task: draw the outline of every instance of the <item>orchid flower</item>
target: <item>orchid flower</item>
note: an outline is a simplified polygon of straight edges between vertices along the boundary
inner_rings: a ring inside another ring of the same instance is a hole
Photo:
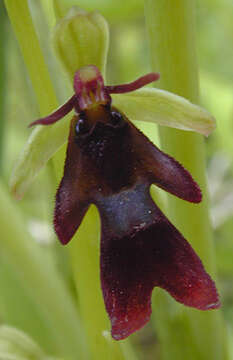
[[[215,128],[215,120],[211,114],[203,108],[189,101],[183,97],[170,92],[155,88],[144,88],[128,93],[124,92],[127,88],[123,88],[124,94],[115,89],[106,87],[111,92],[114,105],[121,109],[132,122],[144,121],[187,131],[193,131],[208,136]],[[68,12],[58,23],[53,32],[52,42],[56,55],[65,71],[67,77],[72,82],[76,70],[93,63],[101,72],[103,79],[105,72],[109,40],[109,31],[107,21],[97,12],[88,13],[73,6]],[[68,134],[69,114],[63,121],[55,122],[59,115],[68,114],[74,106],[75,95],[70,100],[53,114],[47,121],[55,125],[50,127],[37,127],[31,134],[14,168],[10,183],[12,192],[17,199],[21,199],[39,172],[49,160],[67,140]],[[48,76],[44,73],[45,66],[37,67],[33,61],[29,61],[32,65],[31,77],[34,81],[36,89],[39,80],[40,94],[48,106],[41,108],[42,114],[50,112],[51,107],[55,108],[54,94],[49,83],[41,81]],[[132,90],[135,90],[146,83],[136,83]],[[25,52],[28,48],[28,43],[24,42]],[[42,75],[38,77],[38,68]],[[61,75],[61,82],[65,79]]]
[[[106,309],[111,321],[113,338],[117,340],[124,339],[147,323],[151,313],[151,296],[153,288],[158,286],[164,289],[180,303],[202,310],[214,309],[220,306],[215,284],[205,270],[199,257],[177,229],[169,221],[153,201],[148,188],[153,184],[174,195],[189,202],[198,203],[202,200],[201,190],[189,173],[175,159],[161,151],[143,134],[139,131],[120,109],[115,107],[111,97],[112,93],[125,93],[133,91],[159,78],[158,74],[150,73],[129,84],[110,86],[106,86],[100,72],[96,66],[90,65],[79,69],[74,76],[74,95],[62,106],[52,114],[35,121],[30,125],[52,125],[74,109],[74,115],[71,121],[64,174],[57,192],[54,216],[54,225],[55,231],[62,244],[67,244],[72,238],[91,204],[96,204],[101,218],[101,251],[100,262],[102,291]]]

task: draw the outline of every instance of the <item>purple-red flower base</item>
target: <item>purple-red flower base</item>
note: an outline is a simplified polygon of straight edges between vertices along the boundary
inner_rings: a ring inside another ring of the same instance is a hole
[[[31,123],[29,127],[36,125],[50,125],[56,122],[62,118],[70,112],[73,108],[78,113],[84,110],[93,104],[93,98],[95,102],[111,103],[110,93],[124,93],[134,91],[150,83],[159,79],[160,75],[157,73],[150,73],[145,75],[130,83],[120,85],[108,86],[104,85],[103,77],[97,67],[91,65],[83,68],[76,72],[74,76],[74,86],[75,94],[64,104],[61,107],[51,114],[44,118],[39,119]]]
[[[101,253],[100,260],[102,289],[105,304],[112,326],[112,337],[117,340],[123,339],[140,328],[149,320],[151,312],[151,296],[153,288],[158,286],[166,290],[180,303],[202,310],[218,308],[220,304],[214,282],[206,272],[198,256],[176,228],[172,225],[155,204],[151,198],[149,191],[151,184],[155,184],[166,191],[185,200],[198,204],[202,198],[200,189],[191,176],[176,160],[161,151],[154,145],[118,110],[111,106],[110,92],[127,92],[156,79],[158,74],[150,74],[130,84],[105,87],[99,71],[91,66],[86,74],[77,72],[75,76],[75,95],[59,110],[46,118],[38,120],[32,124],[50,124],[58,120],[73,108],[77,111],[71,122],[64,174],[57,193],[54,220],[54,227],[60,241],[64,244],[68,243],[78,228],[90,204],[96,204],[101,217]],[[94,68],[96,78],[91,76]],[[97,100],[93,104],[93,97]]]

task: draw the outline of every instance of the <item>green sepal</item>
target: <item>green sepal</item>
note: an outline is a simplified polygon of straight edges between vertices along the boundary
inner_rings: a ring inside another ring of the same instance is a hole
[[[52,40],[55,52],[69,76],[69,80],[73,81],[73,77],[76,71],[80,68],[87,65],[94,65],[98,67],[104,77],[109,43],[109,31],[107,22],[102,15],[97,12],[91,12],[89,13],[76,7],[72,7],[64,18],[59,21],[53,32]]]
[[[21,199],[41,169],[45,166],[48,161],[63,144],[67,141],[69,129],[69,126],[71,115],[68,115],[54,125],[50,126],[39,126],[33,130],[25,146],[16,163],[11,176],[10,185],[11,190],[16,199]]]
[[[208,136],[215,128],[215,120],[212,115],[202,108],[192,103],[186,99],[170,92],[153,88],[148,88],[125,94],[116,94],[112,95],[113,100],[113,104],[126,114],[127,117],[132,121],[144,121],[153,122],[157,124],[188,131],[193,131]]]

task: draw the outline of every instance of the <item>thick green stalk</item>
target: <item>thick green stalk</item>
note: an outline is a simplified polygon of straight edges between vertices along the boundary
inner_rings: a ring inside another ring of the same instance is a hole
[[[58,105],[54,90],[54,88],[50,79],[49,72],[42,53],[40,46],[33,24],[32,18],[28,6],[27,0],[14,1],[12,0],[5,0],[5,5],[13,28],[21,49],[32,83],[38,102],[41,114],[41,115],[45,115],[53,111]]]
[[[4,115],[5,111],[4,110],[5,97],[6,85],[5,87],[6,81],[6,49],[7,41],[6,20],[6,15],[4,7],[4,6],[1,1],[0,4],[0,49],[2,49],[0,57],[0,111],[0,174],[2,171],[2,157],[4,137],[4,128],[5,130],[4,121]]]
[[[195,0],[145,0],[145,13],[150,45],[152,67],[154,71],[160,71],[161,79],[156,85],[161,88],[174,92],[187,98],[193,102],[198,104],[198,72],[195,48]],[[203,202],[199,205],[190,204],[169,195],[169,216],[172,221],[188,240],[200,256],[207,270],[214,276],[215,270],[215,263],[212,239],[212,232],[208,212],[208,196],[206,191],[205,168],[205,152],[203,139],[200,135],[163,127],[165,128],[160,128],[160,137],[163,150],[173,156],[189,170],[202,189],[203,195]],[[202,312],[173,304],[169,305],[169,301],[163,294],[156,299],[157,312],[154,305],[155,317],[160,318],[157,325],[162,344],[163,359],[181,359],[185,358],[202,360],[209,358],[215,360],[226,359],[224,330],[219,311]]]

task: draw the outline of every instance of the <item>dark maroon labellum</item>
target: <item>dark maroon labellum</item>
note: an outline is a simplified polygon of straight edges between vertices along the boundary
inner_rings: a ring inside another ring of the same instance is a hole
[[[214,309],[219,307],[218,295],[214,283],[206,272],[198,256],[176,228],[167,219],[152,200],[149,190],[152,183],[172,194],[190,202],[197,203],[201,202],[201,191],[189,173],[174,159],[161,151],[144,135],[117,109],[111,105],[110,93],[131,91],[153,80],[158,76],[150,74],[130,84],[115,86],[105,86],[97,68],[91,66],[84,75],[85,68],[76,73],[75,94],[61,110],[54,113],[58,120],[71,104],[77,112],[71,122],[64,174],[57,193],[54,220],[55,231],[63,244],[68,243],[78,228],[90,204],[95,204],[100,212],[101,220],[101,282],[105,305],[112,324],[112,335],[115,340],[123,339],[140,328],[149,320],[151,312],[151,296],[153,288],[158,286],[166,290],[178,301],[186,305],[202,310]],[[47,119],[41,119],[33,123],[45,124]],[[55,121],[51,114],[48,118],[49,124]]]

